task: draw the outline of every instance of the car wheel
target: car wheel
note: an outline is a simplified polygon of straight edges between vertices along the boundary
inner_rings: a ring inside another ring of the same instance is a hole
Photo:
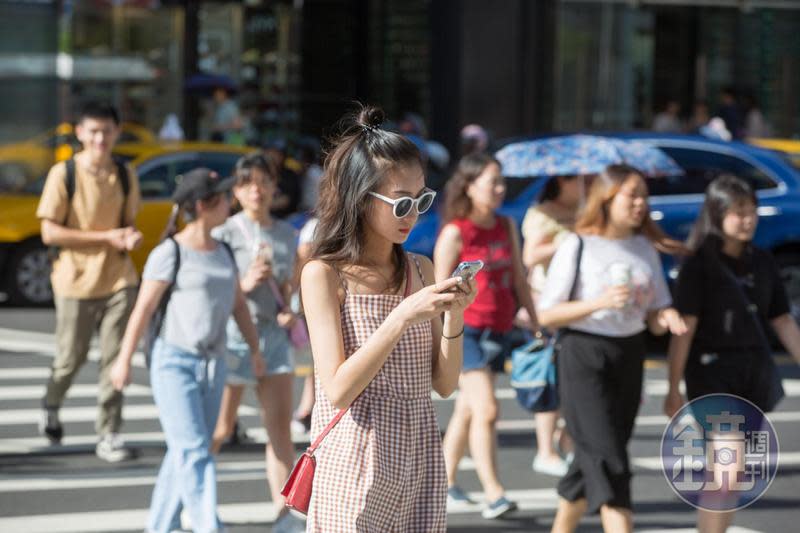
[[[47,249],[39,239],[24,242],[18,246],[11,260],[9,267],[9,295],[12,302],[19,305],[46,305],[52,303],[53,295],[50,280],[51,265]]]
[[[791,312],[795,319],[800,323],[800,252],[779,253],[776,258],[782,280],[787,291],[791,307]]]

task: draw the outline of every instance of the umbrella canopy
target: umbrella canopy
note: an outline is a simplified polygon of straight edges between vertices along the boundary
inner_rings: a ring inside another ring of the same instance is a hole
[[[648,177],[656,177],[681,175],[685,172],[676,162],[661,150],[642,142],[587,135],[571,135],[509,144],[495,154],[503,167],[503,174],[508,177],[548,176],[565,175],[582,175],[599,173],[611,164],[627,164],[639,170]]]
[[[184,86],[184,90],[188,92],[210,94],[217,88],[221,88],[234,93],[237,89],[237,83],[229,77],[224,75],[211,74],[205,73],[198,73],[185,80]]]

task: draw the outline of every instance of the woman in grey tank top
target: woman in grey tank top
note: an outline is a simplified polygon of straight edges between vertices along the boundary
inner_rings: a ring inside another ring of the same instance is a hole
[[[181,528],[180,517],[183,507],[188,512],[194,531],[220,531],[223,527],[216,514],[217,502],[215,460],[210,450],[211,438],[219,411],[225,380],[225,324],[232,313],[250,347],[253,370],[256,375],[263,375],[264,369],[256,332],[243,294],[239,288],[235,264],[228,250],[211,236],[211,229],[225,221],[229,211],[228,191],[233,183],[207,169],[196,169],[184,175],[173,196],[175,203],[173,218],[182,210],[188,222],[183,230],[154,249],[148,258],[140,291],[123,339],[120,353],[111,371],[112,384],[120,391],[129,383],[132,356],[154,313],[168,297],[163,320],[152,351],[150,374],[152,390],[167,443],[167,450],[154,489],[146,528],[147,532],[162,533]]]

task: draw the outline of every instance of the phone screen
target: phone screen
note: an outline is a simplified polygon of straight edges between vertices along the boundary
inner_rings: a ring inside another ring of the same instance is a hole
[[[474,278],[477,273],[482,269],[484,265],[482,261],[479,260],[475,261],[469,261],[461,262],[456,268],[451,276],[452,277],[460,276],[462,279],[467,280]]]

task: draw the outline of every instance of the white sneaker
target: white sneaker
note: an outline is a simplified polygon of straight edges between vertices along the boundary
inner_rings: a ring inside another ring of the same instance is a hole
[[[532,468],[535,472],[558,477],[562,477],[568,472],[568,463],[560,458],[555,460],[544,460],[537,455],[534,459],[532,464]]]
[[[120,436],[116,433],[109,433],[102,437],[96,447],[96,455],[101,459],[110,463],[117,463],[131,458],[131,451],[124,447],[124,442]]]

